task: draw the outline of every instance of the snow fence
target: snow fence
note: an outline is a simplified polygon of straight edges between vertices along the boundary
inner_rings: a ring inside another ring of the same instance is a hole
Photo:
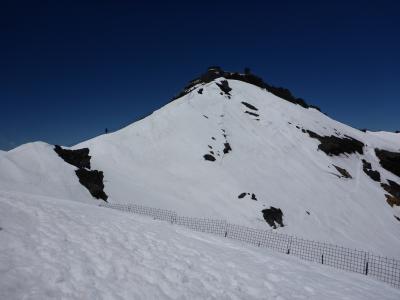
[[[171,223],[183,226],[196,231],[215,234],[223,237],[241,241],[259,247],[268,248],[286,254],[295,256],[304,260],[315,262],[330,266],[335,268],[358,273],[373,277],[379,280],[387,283],[397,288],[400,288],[400,260],[378,256],[365,251],[348,248],[326,243],[308,240],[285,234],[275,232],[272,230],[262,230],[229,223],[223,220],[219,220],[204,218],[187,217],[179,215],[173,211],[132,204],[105,203],[99,206],[115,209],[126,212],[149,216],[157,220],[167,221]]]

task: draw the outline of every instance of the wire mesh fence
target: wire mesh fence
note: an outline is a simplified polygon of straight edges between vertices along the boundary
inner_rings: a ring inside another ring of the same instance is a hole
[[[182,216],[173,211],[163,209],[153,208],[135,204],[104,203],[100,206],[137,214],[149,216],[155,219],[164,221],[183,226],[196,231],[215,234],[224,237],[248,243],[255,246],[267,248],[283,253],[292,255],[304,260],[315,262],[330,266],[335,268],[358,273],[373,277],[379,280],[387,283],[397,288],[400,288],[400,260],[378,256],[365,251],[348,248],[326,243],[308,240],[276,232],[272,230],[262,230],[229,223],[223,220],[210,219],[206,218],[198,218]]]

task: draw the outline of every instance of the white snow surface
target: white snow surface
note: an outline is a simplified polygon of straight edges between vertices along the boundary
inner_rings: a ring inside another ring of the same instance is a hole
[[[363,275],[341,271],[329,267],[298,260],[293,257],[222,238],[190,231],[184,228],[142,217],[82,203],[59,199],[14,192],[0,192],[0,299],[12,300],[19,299],[229,299],[400,299],[400,291]]]
[[[8,191],[18,191],[40,195],[44,195],[69,199],[89,202],[93,201],[89,192],[83,188],[75,174],[75,167],[64,162],[55,152],[53,146],[43,142],[36,142],[23,145],[7,152],[3,153],[0,157],[0,189]]]
[[[111,203],[132,203],[178,211],[181,215],[224,219],[230,222],[256,228],[271,229],[264,220],[261,211],[272,206],[282,209],[284,226],[275,230],[308,239],[328,242],[348,247],[361,249],[391,257],[400,258],[400,223],[394,216],[400,216],[400,208],[387,205],[383,188],[363,172],[361,158],[365,159],[372,164],[373,169],[380,172],[383,182],[389,179],[400,184],[400,178],[382,168],[374,152],[374,147],[394,151],[400,151],[400,135],[382,132],[362,132],[332,119],[314,109],[306,109],[283,100],[255,86],[236,80],[228,80],[231,91],[231,98],[220,94],[221,90],[216,84],[221,78],[207,84],[199,86],[188,94],[168,104],[151,115],[116,132],[100,136],[76,145],[73,149],[88,147],[90,151],[92,168],[103,171],[105,178],[105,190]],[[50,145],[43,143],[30,143],[0,155],[0,190],[15,191],[74,200],[85,203],[98,203],[79,182],[74,172],[75,168],[59,158]],[[302,128],[311,130],[321,135],[348,135],[365,143],[364,155],[356,154],[331,157],[318,150],[319,141],[302,132]],[[333,164],[346,169],[353,179],[338,178]],[[242,100],[258,108],[259,120],[244,111],[252,111],[243,105]],[[239,200],[238,195],[244,192],[254,193],[259,201],[252,201],[249,196]],[[217,161],[212,162],[204,160],[203,155],[213,150]],[[224,142],[229,142],[233,151],[223,154]],[[199,88],[203,88],[202,94],[198,93]]]

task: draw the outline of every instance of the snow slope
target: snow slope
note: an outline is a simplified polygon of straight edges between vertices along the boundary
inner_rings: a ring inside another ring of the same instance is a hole
[[[90,202],[92,201],[90,193],[79,183],[78,179],[75,175],[75,168],[61,160],[53,150],[54,146],[41,142],[36,142],[23,145],[0,155],[0,190],[7,191],[18,191],[40,195],[50,196]]]
[[[217,237],[193,232],[177,226],[100,207],[53,198],[36,196],[20,193],[0,192],[0,299],[220,299],[400,299],[400,291],[380,282],[359,274],[343,272],[321,265],[300,261],[292,257]]]
[[[237,80],[227,80],[232,89],[229,96],[223,93],[217,83],[222,82],[220,78],[203,85],[199,84],[188,94],[170,103],[146,118],[116,132],[100,136],[76,145],[73,149],[89,147],[92,167],[105,173],[105,191],[110,202],[131,202],[159,208],[174,210],[183,215],[225,219],[233,223],[259,228],[271,229],[263,218],[261,211],[271,206],[282,209],[284,226],[275,230],[314,240],[324,241],[349,247],[362,249],[391,257],[400,258],[400,222],[393,216],[400,216],[399,207],[392,207],[387,204],[382,187],[363,172],[361,159],[365,159],[372,164],[372,168],[379,171],[383,182],[391,180],[400,184],[400,178],[381,167],[374,152],[374,147],[398,152],[400,148],[400,135],[385,133],[362,132],[334,120],[314,109],[307,109],[283,100],[256,86]],[[58,157],[48,144],[35,143],[22,146],[0,156],[0,190],[21,191],[90,203],[97,203],[80,183],[74,173],[75,168]],[[311,130],[320,135],[350,136],[365,143],[364,154],[329,156],[317,149],[320,142],[301,130]],[[340,178],[333,164],[346,169],[353,179]],[[254,193],[258,201],[251,200],[249,195],[241,199],[237,197],[243,193]],[[206,161],[202,156],[214,152],[215,161]],[[247,102],[258,109],[253,111],[241,102]],[[227,142],[233,150],[228,153],[223,151]],[[245,111],[256,113],[258,117]]]
[[[319,143],[296,127],[309,129],[321,135],[330,135],[336,130],[343,136],[347,134],[367,144],[364,157],[386,178],[399,182],[398,177],[381,168],[373,151],[374,147],[397,151],[400,147],[400,139],[396,136],[384,136],[374,133],[364,133],[333,120],[314,109],[306,109],[283,100],[255,86],[237,80],[230,80],[231,100],[221,93],[214,81],[203,87],[203,94],[198,94],[196,90],[157,111],[147,118],[112,134],[104,135],[76,146],[75,148],[89,147],[93,156],[93,166],[105,172],[106,190],[112,202],[134,202],[150,206],[175,210],[182,214],[226,219],[232,222],[258,228],[270,228],[263,219],[261,210],[270,206],[281,208],[284,214],[284,227],[277,230],[316,240],[327,241],[346,246],[365,249],[392,256],[400,257],[400,223],[392,216],[399,213],[386,203],[383,189],[362,172],[361,155],[330,157],[316,149]],[[250,103],[259,109],[260,121],[247,114],[242,101]],[[355,179],[338,178],[331,173],[338,174],[331,164],[346,168]],[[205,161],[203,157],[209,150],[209,144],[214,152],[219,151],[221,156],[214,162]],[[249,197],[238,200],[238,195],[243,192],[255,193],[259,201],[252,201]],[[223,129],[233,150],[227,154],[223,154],[225,140]]]

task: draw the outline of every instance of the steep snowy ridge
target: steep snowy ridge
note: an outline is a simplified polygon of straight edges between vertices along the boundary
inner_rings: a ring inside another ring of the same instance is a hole
[[[376,148],[400,153],[400,135],[386,132],[363,132],[336,121],[316,110],[286,101],[257,86],[239,80],[219,78],[206,82],[197,82],[183,95],[147,117],[116,132],[100,136],[76,145],[72,149],[89,148],[92,169],[104,171],[105,192],[110,203],[129,202],[173,210],[183,215],[225,219],[231,222],[257,228],[271,229],[262,212],[272,207],[282,210],[282,226],[275,222],[278,231],[310,239],[329,242],[354,248],[358,248],[393,257],[400,257],[400,223],[394,216],[400,217],[400,207],[388,205],[382,184],[388,184],[388,180],[400,184],[400,177],[382,167],[375,152]],[[66,163],[55,153],[50,145],[33,143],[21,146],[0,156],[0,190],[14,190],[97,204],[87,189],[80,185],[73,166]],[[364,144],[362,151],[331,156],[318,149],[322,141],[311,136],[310,132],[322,137],[336,137],[344,140],[352,138]],[[370,170],[380,172],[380,182],[375,181],[365,173],[363,159],[371,165]],[[343,169],[352,177],[344,176],[339,169]]]

